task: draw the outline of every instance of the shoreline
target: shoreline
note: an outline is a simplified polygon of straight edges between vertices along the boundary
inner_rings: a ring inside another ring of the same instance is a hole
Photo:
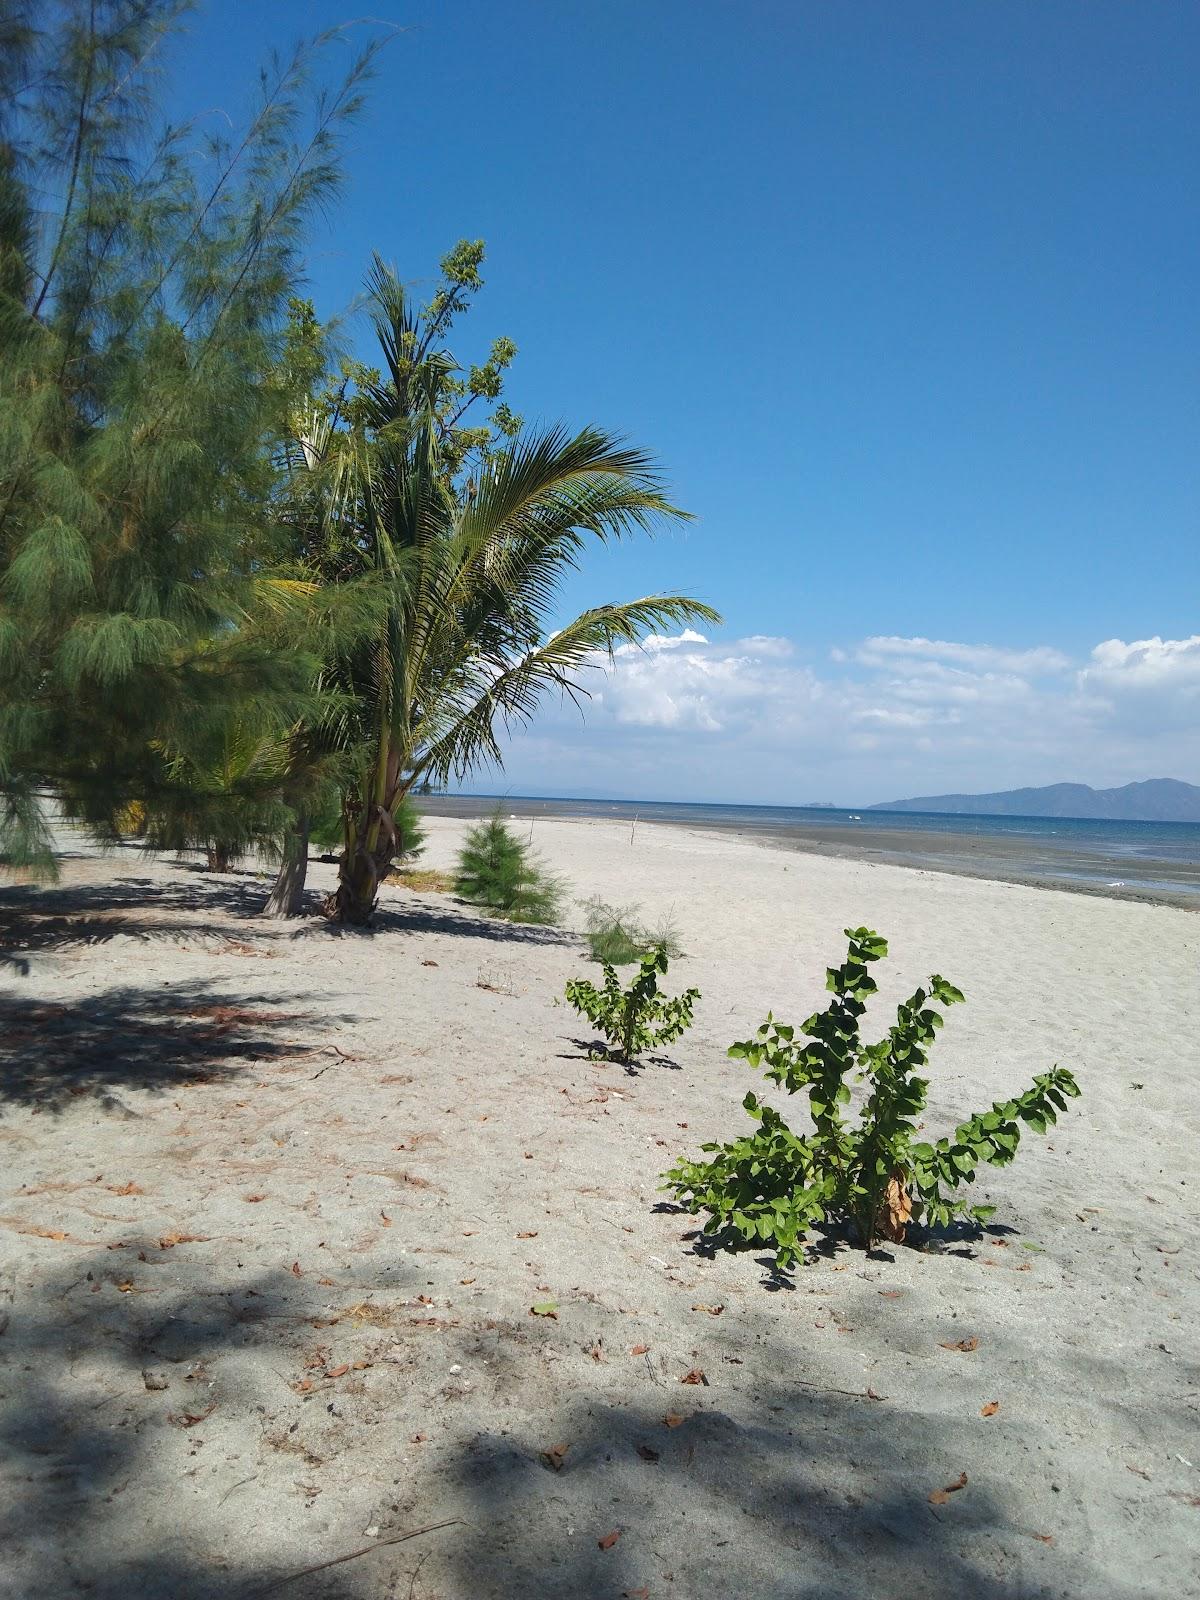
[[[1101,882],[1104,871],[1111,870],[1107,858],[1079,850],[1038,848],[1045,865],[1029,866],[1029,842],[1009,835],[961,833],[931,829],[901,833],[889,829],[832,822],[813,827],[743,826],[738,823],[649,815],[634,802],[594,802],[606,806],[605,814],[568,810],[571,805],[594,804],[533,797],[417,796],[417,809],[430,817],[473,819],[490,815],[499,806],[505,817],[584,824],[629,822],[631,829],[643,826],[661,827],[742,840],[829,859],[897,866],[921,873],[929,872],[1127,902],[1200,912],[1200,865],[1190,871],[1176,863],[1148,857],[1134,865],[1111,863],[1113,874],[1138,870],[1148,873],[1148,881]],[[1154,867],[1195,882],[1194,890],[1162,887],[1153,880]],[[1099,875],[1093,880],[1070,870],[1094,862]]]

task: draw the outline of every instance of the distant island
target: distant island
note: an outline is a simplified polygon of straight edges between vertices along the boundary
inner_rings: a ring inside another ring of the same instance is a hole
[[[1069,783],[975,795],[955,794],[919,797],[876,804],[865,809],[876,811],[933,812],[1138,821],[1200,822],[1200,787],[1174,779],[1152,779],[1110,789],[1095,789],[1085,784]]]

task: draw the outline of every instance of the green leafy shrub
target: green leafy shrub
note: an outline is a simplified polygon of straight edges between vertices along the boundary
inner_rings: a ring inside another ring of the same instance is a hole
[[[658,975],[668,972],[668,951],[660,945],[647,952],[641,959],[639,973],[624,990],[612,964],[604,965],[604,986],[599,989],[587,979],[570,979],[565,990],[567,1001],[603,1033],[615,1058],[630,1064],[644,1050],[666,1044],[679,1037],[692,1023],[694,1003],[701,995],[694,987],[675,997],[665,997],[658,993]]]
[[[868,928],[846,929],[849,945],[846,962],[828,970],[827,987],[835,996],[826,1010],[808,1017],[799,1030],[768,1017],[753,1040],[734,1044],[729,1051],[791,1094],[805,1090],[814,1131],[797,1135],[778,1112],[750,1091],[742,1102],[757,1128],[733,1144],[705,1144],[708,1160],[681,1163],[665,1175],[665,1185],[690,1211],[710,1213],[703,1230],[773,1247],[780,1268],[797,1261],[804,1238],[815,1223],[848,1221],[868,1251],[882,1237],[900,1242],[911,1219],[942,1227],[958,1215],[984,1222],[995,1208],[970,1204],[959,1188],[973,1183],[979,1163],[1004,1166],[1016,1155],[1022,1123],[1041,1134],[1080,1090],[1069,1070],[1058,1067],[1037,1076],[1022,1094],[975,1115],[933,1144],[917,1138],[918,1120],[926,1104],[929,1080],[918,1075],[943,1018],[928,1002],[948,1006],[963,1001],[962,993],[937,974],[898,1007],[896,1023],[879,1043],[864,1044],[858,1031],[867,1000],[878,988],[867,967],[887,954],[887,941]],[[867,1083],[867,1092],[856,1125],[845,1121],[851,1078]]]
[[[649,949],[661,946],[671,960],[683,955],[677,930],[669,918],[663,918],[655,928],[642,923],[640,906],[613,906],[596,895],[580,903],[586,915],[587,937],[591,959],[600,963],[615,966],[630,965],[639,961]]]
[[[459,894],[509,920],[529,924],[551,924],[559,920],[564,890],[562,880],[546,872],[526,844],[507,828],[498,811],[469,831],[457,862],[454,887]]]

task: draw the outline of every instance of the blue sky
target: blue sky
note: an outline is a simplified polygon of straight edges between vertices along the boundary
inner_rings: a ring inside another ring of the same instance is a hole
[[[461,337],[466,360],[502,331],[521,346],[509,398],[530,419],[603,422],[656,449],[694,523],[686,532],[591,559],[565,595],[564,609],[659,588],[690,589],[722,609],[725,629],[619,662],[586,721],[556,711],[512,744],[505,781],[515,790],[794,802],[1080,779],[1101,784],[1160,774],[1200,781],[1200,568],[1198,99],[1200,12],[1192,4],[944,0],[829,5],[801,0],[380,1],[373,13],[400,26],[350,149],[347,193],[310,256],[311,289],[323,314],[347,305],[375,248],[418,283],[459,236],[488,240],[487,288]],[[213,0],[192,23],[180,111],[244,105],[257,60],[349,12],[324,0],[246,5]]]

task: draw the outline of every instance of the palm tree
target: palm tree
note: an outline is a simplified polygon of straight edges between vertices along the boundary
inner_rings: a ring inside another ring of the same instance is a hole
[[[415,307],[395,274],[377,261],[368,283],[371,312],[383,359],[383,372],[362,374],[345,427],[325,430],[319,450],[305,453],[310,470],[321,475],[333,546],[357,553],[358,577],[383,598],[382,614],[367,643],[331,664],[330,679],[354,706],[356,773],[343,798],[344,848],[328,913],[345,924],[367,925],[395,849],[394,807],[416,786],[501,761],[499,729],[529,721],[546,690],[582,700],[581,674],[615,649],[663,626],[719,620],[711,607],[683,595],[661,594],[590,608],[561,628],[551,628],[560,585],[591,539],[610,540],[683,515],[670,504],[649,454],[597,428],[517,431],[504,413],[501,442],[459,426],[472,397],[498,394],[497,371],[475,367],[465,382],[439,340],[466,297],[453,282],[423,311]],[[493,361],[504,365],[512,346],[493,348]]]

